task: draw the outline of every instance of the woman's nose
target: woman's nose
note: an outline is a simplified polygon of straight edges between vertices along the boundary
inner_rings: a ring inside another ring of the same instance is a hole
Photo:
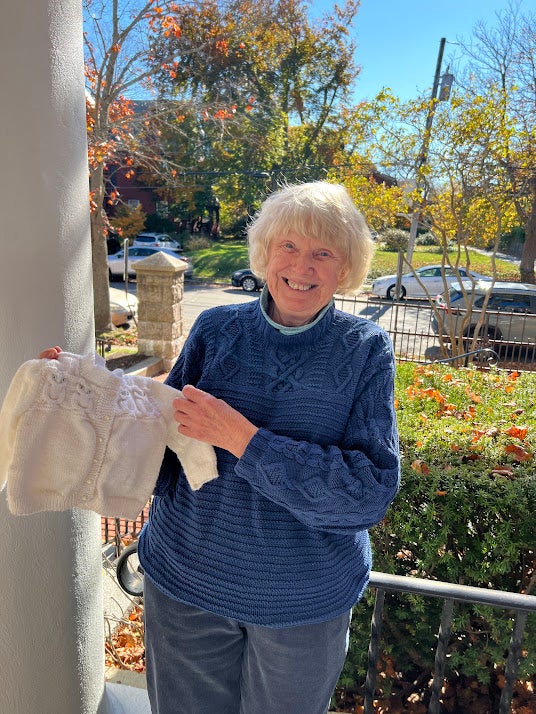
[[[305,251],[300,251],[297,255],[296,260],[296,264],[298,268],[304,272],[307,272],[313,268],[313,263],[314,259],[312,253]]]

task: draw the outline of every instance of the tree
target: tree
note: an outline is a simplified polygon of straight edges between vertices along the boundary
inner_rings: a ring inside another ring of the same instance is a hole
[[[520,2],[511,2],[506,10],[496,13],[496,26],[491,28],[481,21],[475,28],[473,42],[463,46],[470,60],[467,81],[472,89],[483,96],[490,88],[501,92],[502,99],[499,116],[505,128],[510,124],[513,128],[505,144],[501,163],[509,178],[509,194],[513,201],[519,222],[525,229],[525,241],[521,258],[520,273],[522,282],[536,283],[534,268],[536,257],[536,95],[534,91],[536,84],[536,15],[533,13],[522,15]]]
[[[134,208],[122,203],[118,208],[113,220],[114,228],[118,232],[122,239],[130,239],[142,232],[145,226],[145,221],[146,217],[142,210],[140,204]]]
[[[307,5],[303,0],[284,0],[274,3],[264,0],[232,0],[227,3],[205,3],[197,8],[181,6],[177,14],[182,36],[174,37],[160,34],[153,45],[161,69],[153,80],[160,96],[186,107],[180,127],[168,124],[162,158],[177,166],[177,188],[199,181],[209,190],[210,186],[243,209],[258,203],[264,193],[284,178],[293,179],[315,176],[315,165],[329,166],[340,147],[338,115],[358,71],[353,60],[354,47],[348,35],[359,4],[352,0],[315,23],[310,20]],[[190,150],[190,162],[182,172],[179,167],[185,160],[185,146]],[[175,58],[171,64],[162,60],[171,54]],[[214,109],[212,115],[202,108],[208,105]]]
[[[97,332],[111,328],[106,251],[107,218],[104,209],[105,202],[115,200],[117,196],[106,196],[105,168],[115,162],[133,162],[132,156],[139,155],[140,144],[133,127],[135,118],[133,102],[125,95],[147,82],[155,70],[154,57],[151,52],[150,37],[160,29],[171,34],[181,34],[173,16],[176,5],[165,0],[158,5],[152,0],[141,2],[133,0],[84,0],[84,6],[87,94],[86,100],[89,153],[89,177],[95,328]]]

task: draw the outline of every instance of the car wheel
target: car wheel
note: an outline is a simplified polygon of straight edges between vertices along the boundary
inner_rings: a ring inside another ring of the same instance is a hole
[[[257,288],[257,284],[254,278],[247,276],[241,282],[241,286],[244,291],[249,292],[253,292],[258,289]]]
[[[396,284],[390,286],[387,290],[386,295],[387,299],[392,300],[394,300],[396,296]],[[400,294],[399,299],[404,299],[406,295],[406,291],[404,287],[400,285]]]

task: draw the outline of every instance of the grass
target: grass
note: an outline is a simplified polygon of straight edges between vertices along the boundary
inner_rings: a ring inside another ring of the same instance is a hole
[[[207,248],[191,252],[194,268],[194,273],[197,278],[229,281],[232,271],[248,266],[248,259],[247,246],[244,241],[218,242]],[[369,274],[369,280],[381,275],[394,274],[397,270],[398,253],[377,248]],[[441,249],[432,247],[417,247],[414,253],[412,264],[415,268],[430,264],[435,264],[441,262]],[[497,280],[519,281],[519,270],[515,265],[507,261],[496,259]],[[492,274],[490,257],[471,250],[469,254],[471,270],[488,275]],[[456,254],[454,250],[448,255],[453,263],[456,259]],[[405,266],[402,271],[406,273],[409,269]],[[464,259],[459,263],[465,265]]]
[[[225,242],[215,243],[208,248],[198,250],[191,253],[194,269],[194,274],[197,278],[226,280],[230,280],[231,273],[235,270],[246,267],[248,267],[248,254],[247,247],[244,241]]]

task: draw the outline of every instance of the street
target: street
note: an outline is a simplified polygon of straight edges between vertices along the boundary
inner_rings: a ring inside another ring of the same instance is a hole
[[[417,358],[428,353],[430,349],[439,346],[436,337],[431,334],[430,322],[431,310],[427,300],[410,300],[399,303],[371,298],[364,294],[358,297],[336,297],[336,307],[348,313],[362,316],[379,324],[391,334],[398,353],[402,353],[408,357],[413,355]],[[184,289],[183,312],[184,327],[187,332],[199,314],[205,309],[220,305],[241,303],[260,298],[260,292],[249,293],[229,285],[199,284],[186,280]],[[128,291],[136,295],[136,282],[129,282]],[[124,289],[124,283],[110,283],[114,287]]]
[[[202,311],[210,307],[247,302],[259,298],[260,294],[259,292],[248,293],[239,288],[221,285],[207,285],[185,282],[183,306],[183,318],[186,330],[190,328],[197,317]]]

